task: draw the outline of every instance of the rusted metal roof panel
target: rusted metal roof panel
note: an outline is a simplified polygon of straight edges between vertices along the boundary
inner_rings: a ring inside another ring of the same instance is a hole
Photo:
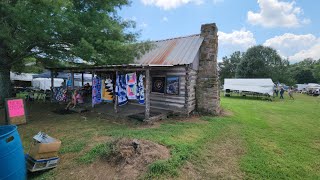
[[[178,65],[191,64],[197,55],[198,52],[203,41],[203,38],[198,35],[191,35],[193,36],[182,37],[171,39],[153,42],[154,46],[154,48],[145,54],[139,59],[136,60],[135,63],[143,65]]]

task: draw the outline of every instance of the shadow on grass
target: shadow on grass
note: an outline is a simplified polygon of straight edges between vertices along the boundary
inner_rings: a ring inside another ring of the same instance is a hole
[[[41,171],[32,172],[28,171],[27,174],[27,179],[54,179],[50,177],[52,177],[54,172],[53,171],[54,168],[50,169]]]
[[[271,98],[262,96],[247,96],[235,95],[233,96],[228,97],[224,96],[224,98],[232,99],[247,100],[263,101],[274,101],[277,99],[272,97]]]

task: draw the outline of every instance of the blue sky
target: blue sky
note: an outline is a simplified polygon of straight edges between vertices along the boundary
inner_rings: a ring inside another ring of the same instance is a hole
[[[137,22],[137,29],[141,29],[141,35],[140,40],[158,40],[194,34],[199,34],[201,25],[205,23],[216,23],[219,30],[219,60],[237,50],[244,51],[248,48],[254,45],[261,44],[275,48],[283,58],[288,58],[293,63],[308,58],[320,59],[320,19],[317,10],[320,5],[320,1],[308,0],[206,0],[133,0],[131,6],[125,7],[118,13],[124,18],[133,20]]]

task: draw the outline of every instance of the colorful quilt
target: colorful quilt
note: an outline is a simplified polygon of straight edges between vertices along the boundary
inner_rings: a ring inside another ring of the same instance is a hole
[[[126,76],[124,75],[117,75],[116,80],[116,94],[118,98],[118,105],[121,106],[127,104],[128,100],[126,90]]]
[[[139,102],[139,104],[144,104],[145,102],[144,87],[144,83],[143,85],[144,79],[145,76],[142,74],[140,74],[139,77],[137,87],[137,98]]]
[[[95,76],[92,80],[92,103],[93,105],[98,104],[100,104],[102,100],[101,95],[101,79],[99,77]]]
[[[113,102],[113,83],[111,79],[109,78],[110,79],[103,80],[102,83],[102,97],[103,101],[108,102]]]
[[[136,84],[137,82],[137,80],[136,73],[130,73],[126,74],[126,84],[129,85]]]
[[[136,100],[138,98],[136,97],[137,91],[137,78],[136,73],[130,73],[126,74],[126,80],[127,88],[126,86],[127,95],[128,99],[132,100]]]
[[[60,87],[55,87],[53,90],[54,95],[53,99],[58,102],[61,102],[66,101],[66,97],[64,93],[64,89]]]

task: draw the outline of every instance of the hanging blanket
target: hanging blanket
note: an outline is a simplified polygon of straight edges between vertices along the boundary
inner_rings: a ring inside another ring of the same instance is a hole
[[[118,105],[120,106],[125,105],[128,101],[126,90],[126,80],[125,75],[117,75],[116,80],[116,94],[118,98]]]
[[[56,87],[53,89],[54,95],[53,99],[58,102],[61,102],[66,101],[66,96],[64,92],[64,89],[60,87]]]
[[[137,99],[136,95],[137,91],[137,80],[136,73],[130,73],[126,74],[126,80],[127,88],[126,86],[127,94],[128,99],[132,100],[136,100]]]
[[[92,103],[93,105],[98,104],[102,103],[101,102],[101,79],[99,77],[95,76],[92,80]]]
[[[144,104],[145,102],[144,97],[145,99],[144,94],[144,83],[143,85],[144,76],[145,75],[141,74],[139,76],[137,88],[137,98],[139,102],[139,104]]]
[[[102,97],[103,101],[108,102],[113,102],[113,84],[111,79],[109,78],[110,79],[103,80],[102,83]]]

